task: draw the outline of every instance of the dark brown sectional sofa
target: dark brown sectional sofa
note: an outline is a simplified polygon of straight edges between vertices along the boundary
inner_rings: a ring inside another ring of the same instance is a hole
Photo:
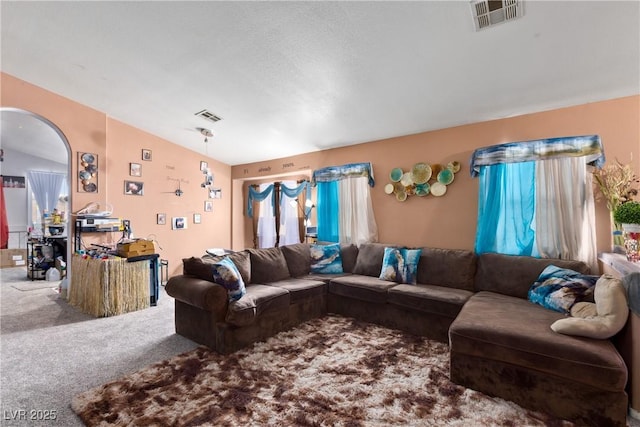
[[[240,300],[229,303],[226,289],[210,281],[210,263],[217,261],[214,257],[184,259],[184,274],[170,278],[166,286],[167,293],[175,298],[176,332],[225,354],[250,345],[310,319],[333,312],[450,343],[450,378],[456,383],[583,425],[606,426],[625,426],[627,411],[627,366],[611,340],[600,340],[556,334],[549,326],[564,315],[528,302],[527,292],[544,268],[551,264],[588,274],[588,267],[582,262],[490,254],[477,255],[470,251],[423,247],[418,267],[416,285],[400,284],[379,279],[386,244],[370,243],[359,246],[344,245],[340,248],[344,274],[311,274],[310,245],[300,244],[267,249],[251,249],[229,255],[245,280],[247,292]]]

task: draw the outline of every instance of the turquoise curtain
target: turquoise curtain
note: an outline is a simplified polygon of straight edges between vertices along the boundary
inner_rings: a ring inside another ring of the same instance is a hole
[[[365,177],[370,187],[375,185],[373,173],[373,168],[370,162],[364,162],[360,163],[352,163],[339,166],[331,166],[313,171],[312,184],[317,187],[317,198],[318,240],[329,242],[339,242],[340,236],[340,215],[339,188],[338,181],[349,178],[356,177]]]
[[[521,162],[519,163],[499,163],[479,167],[479,196],[477,229],[475,245],[476,253],[494,252],[513,255],[519,255],[538,256],[535,244],[535,173],[536,167],[534,162]]]
[[[338,181],[329,181],[327,182],[317,182],[317,237],[319,241],[328,242],[339,242],[339,209],[338,186]]]

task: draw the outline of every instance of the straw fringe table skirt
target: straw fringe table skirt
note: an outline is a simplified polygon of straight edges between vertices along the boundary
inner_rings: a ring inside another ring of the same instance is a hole
[[[125,258],[117,258],[104,260],[92,259],[84,259],[78,255],[74,255],[71,269],[72,273],[69,294],[69,303],[84,312],[97,317],[105,317],[121,314],[146,308],[150,306],[150,268],[149,261],[128,262]]]

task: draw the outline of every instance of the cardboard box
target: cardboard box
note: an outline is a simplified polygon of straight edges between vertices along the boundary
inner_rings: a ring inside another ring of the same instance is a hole
[[[154,243],[148,240],[141,240],[143,239],[131,242],[123,243],[119,243],[117,247],[117,255],[123,257],[128,258],[146,255],[150,255],[155,254],[155,250]]]
[[[27,258],[27,249],[0,249],[0,268],[6,268],[19,266],[24,265]]]

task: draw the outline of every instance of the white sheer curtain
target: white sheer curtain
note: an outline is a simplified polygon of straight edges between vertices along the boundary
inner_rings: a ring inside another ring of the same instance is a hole
[[[52,172],[34,171],[28,171],[27,174],[31,190],[33,193],[38,205],[40,211],[44,214],[45,211],[51,213],[57,205],[65,179],[65,174]]]
[[[280,207],[280,234],[279,245],[282,246],[301,242],[300,235],[298,212],[299,207],[295,199],[289,197],[282,193]],[[282,181],[280,184],[292,189],[299,185],[294,181]],[[302,201],[302,205],[304,208],[304,201]]]
[[[370,195],[370,187],[367,177],[358,177],[352,176],[338,181],[339,207],[339,235],[340,243],[350,244],[351,243],[358,245],[362,243],[378,241],[378,233]]]
[[[266,199],[260,202],[258,224],[257,228],[258,242],[258,248],[267,248],[274,247],[276,242],[275,225],[275,219],[272,202],[272,197],[267,197]],[[261,192],[265,190],[270,184],[261,184],[259,190]]]
[[[584,157],[567,157],[537,161],[536,166],[536,246],[541,256],[545,257],[581,260],[589,265],[593,271],[598,271],[597,260],[597,252],[595,238],[595,216],[594,199],[592,189],[592,175],[588,172]]]

